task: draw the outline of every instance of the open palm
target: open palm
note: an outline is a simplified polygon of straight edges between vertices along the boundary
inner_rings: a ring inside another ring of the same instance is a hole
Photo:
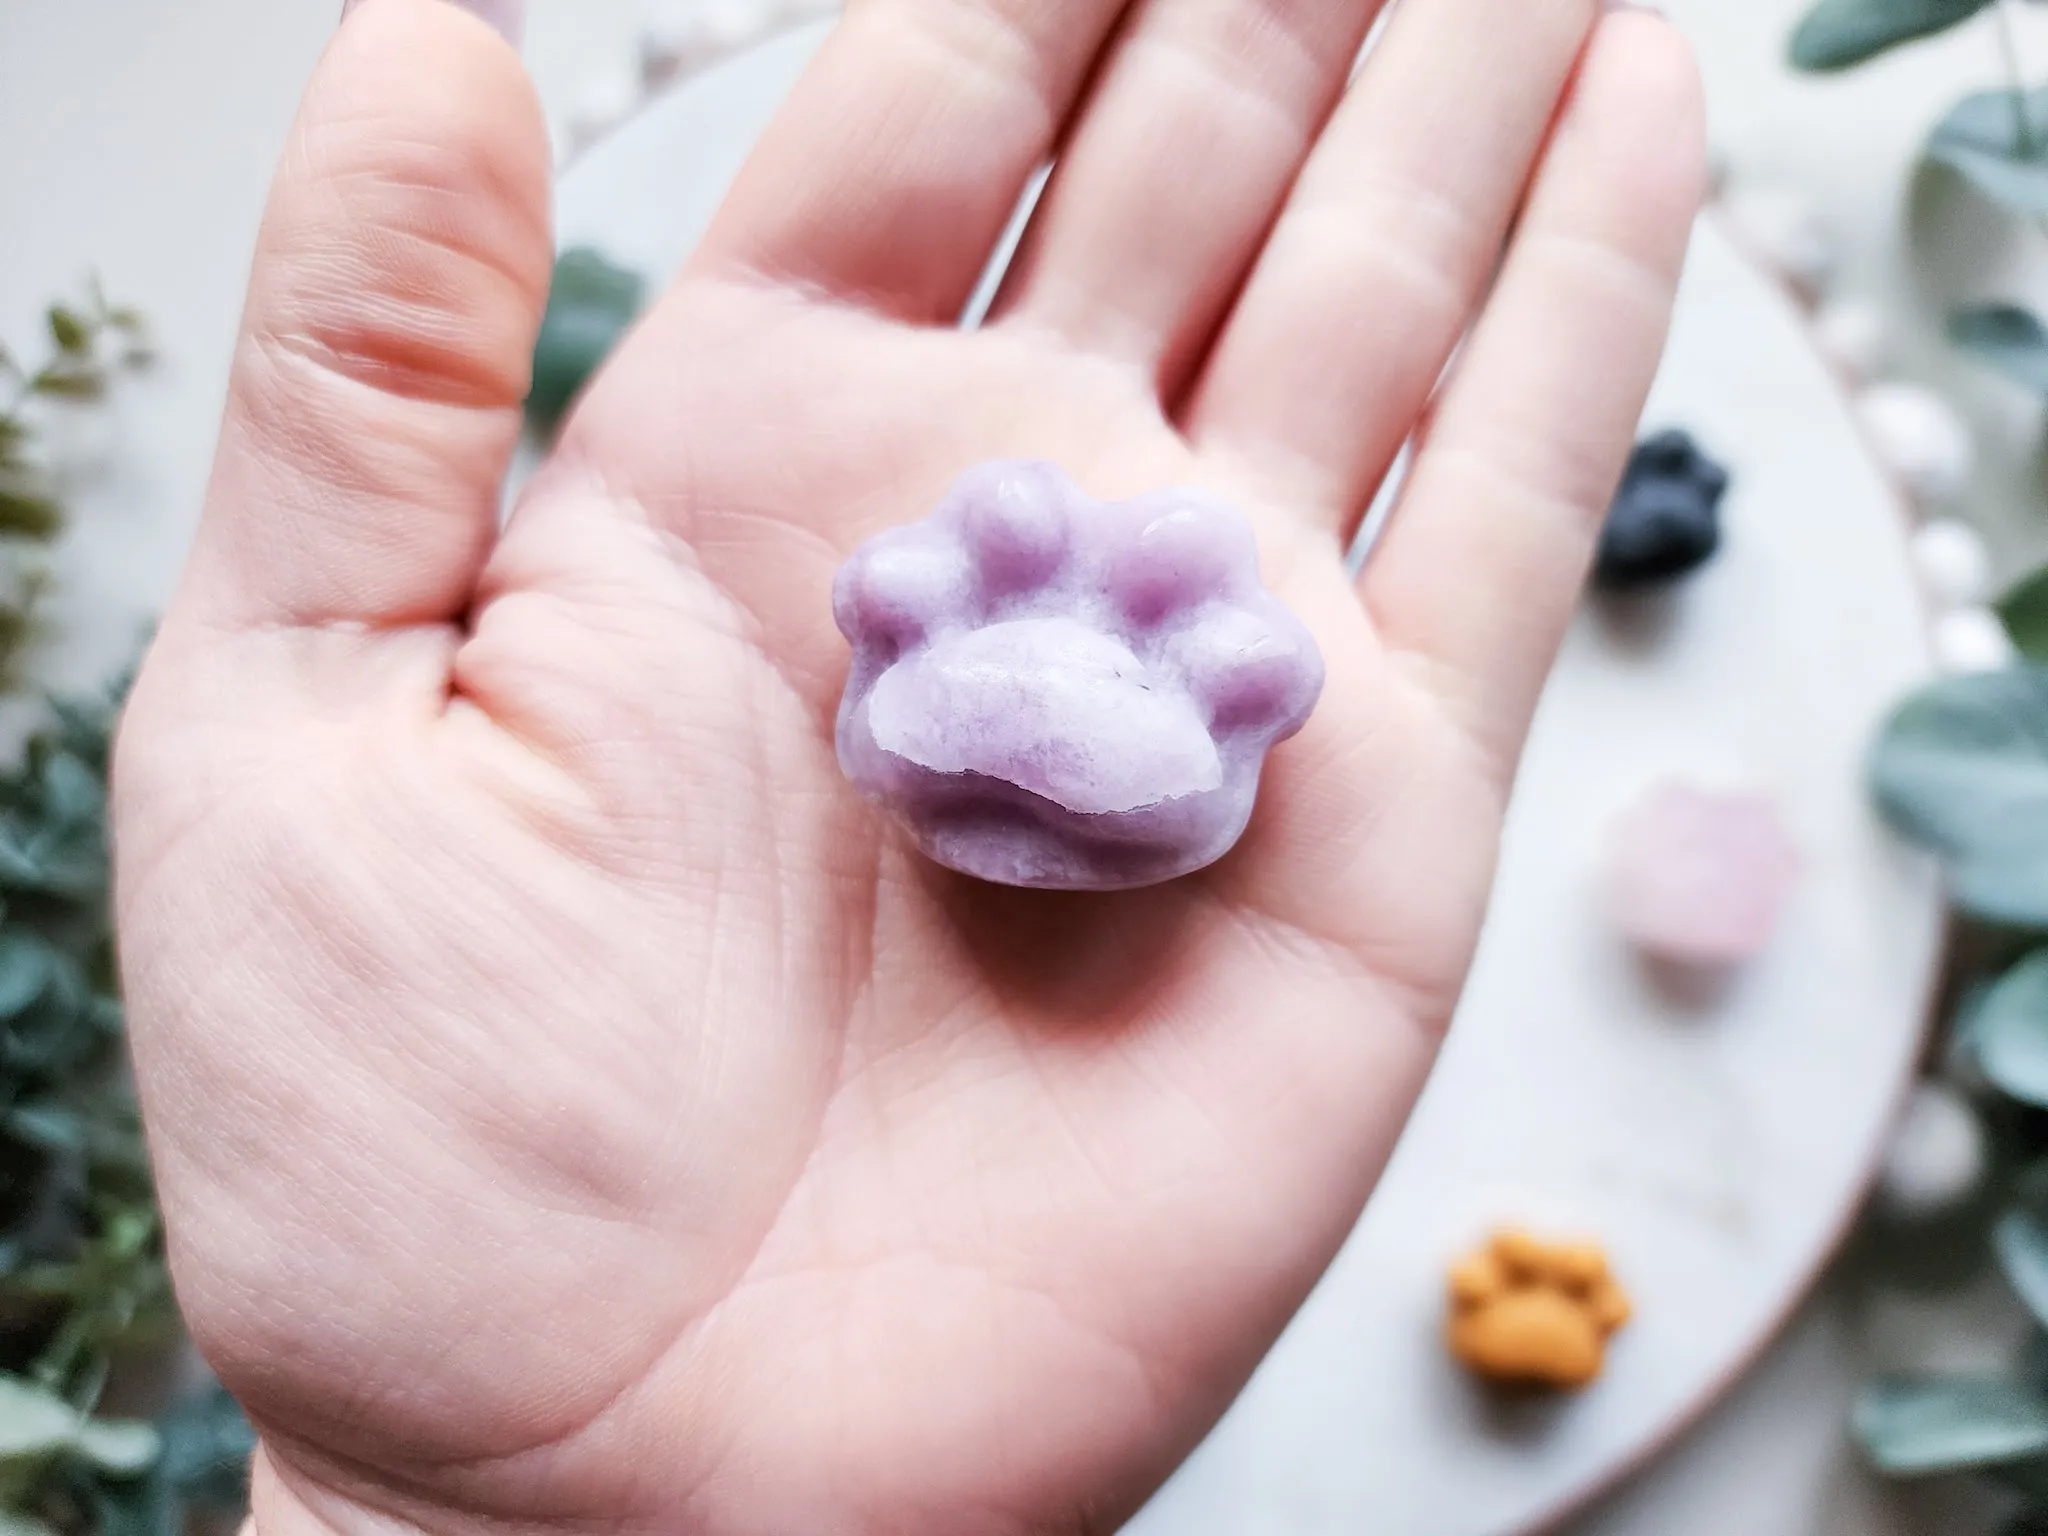
[[[1657,355],[1700,173],[1697,93],[1682,46],[1656,19],[1579,0],[1402,0],[1352,91],[1343,82],[1376,8],[1355,0],[856,0],[675,287],[596,384],[502,533],[494,513],[549,267],[545,138],[514,52],[442,0],[368,0],[323,61],[272,201],[201,541],[133,699],[117,766],[121,925],[141,1076],[181,1296],[200,1344],[260,1426],[259,1527],[570,1526],[723,1533],[1078,1531],[1113,1528],[1214,1421],[1354,1222],[1428,1068],[1476,939],[1515,757]],[[1205,484],[1254,515],[1266,582],[1315,630],[1330,672],[1318,713],[1271,761],[1247,838],[1210,871],[1147,891],[1088,896],[993,889],[928,866],[840,778],[830,725],[847,658],[828,605],[833,567],[863,537],[922,514],[967,464],[998,455],[1054,459],[1097,495]],[[1060,167],[987,327],[951,325],[1034,168],[1057,150]],[[1434,396],[1422,449],[1388,534],[1356,583],[1342,555],[1370,493]]]

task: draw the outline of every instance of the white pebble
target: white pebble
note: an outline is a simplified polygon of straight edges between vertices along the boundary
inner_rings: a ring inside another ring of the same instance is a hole
[[[1839,250],[1806,198],[1787,188],[1769,185],[1736,186],[1726,193],[1720,207],[1739,242],[1759,261],[1776,270],[1808,303],[1818,298],[1839,267]]]
[[[712,62],[720,61],[740,51],[762,36],[777,21],[769,5],[762,0],[705,0],[703,16]]]
[[[1991,582],[1991,559],[1981,537],[1967,524],[1955,518],[1940,518],[1927,523],[1914,533],[1908,546],[1916,574],[1929,601],[1941,609],[1962,607],[1982,601]]]
[[[1963,1095],[1944,1084],[1929,1082],[1917,1086],[1894,1130],[1881,1166],[1876,1192],[1878,1207],[1893,1218],[1924,1219],[1954,1210],[1970,1199],[1982,1185],[1988,1163],[1984,1133],[1974,1109]]]
[[[1968,429],[1953,408],[1934,391],[1914,384],[1890,383],[1871,386],[1858,396],[1855,411],[1880,461],[1901,481],[1909,494],[1924,510],[1951,501],[1967,487],[1975,465],[1975,448]]]
[[[633,74],[620,70],[608,70],[589,78],[571,101],[565,124],[568,141],[573,152],[585,149],[631,115],[641,101],[641,85]]]
[[[1884,367],[1889,355],[1889,340],[1883,313],[1877,305],[1865,299],[1839,298],[1824,304],[1815,319],[1815,336],[1824,355],[1835,368],[1854,383],[1865,383]]]
[[[1934,624],[1932,642],[1937,665],[1946,673],[1958,675],[1997,671],[2011,664],[2018,655],[2008,633],[1997,615],[1987,608],[1972,607],[1957,609],[1939,617]]]

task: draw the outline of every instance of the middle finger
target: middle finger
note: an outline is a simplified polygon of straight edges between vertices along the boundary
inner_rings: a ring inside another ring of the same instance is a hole
[[[1401,0],[1348,97],[1324,132],[1226,324],[1185,413],[1187,431],[1200,448],[1225,450],[1291,503],[1320,509],[1335,534],[1352,527],[1414,422],[1482,297],[1568,81],[1600,10],[1599,0]]]
[[[1073,344],[1146,369],[1169,396],[1210,337],[1339,94],[1380,0],[1140,0],[1099,69],[1099,78],[1073,130],[993,313],[1046,327]]]

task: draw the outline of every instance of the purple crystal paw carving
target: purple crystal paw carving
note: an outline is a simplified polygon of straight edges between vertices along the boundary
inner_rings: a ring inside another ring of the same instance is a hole
[[[1155,883],[1203,867],[1225,854],[1245,829],[1267,750],[1303,725],[1322,689],[1323,661],[1307,629],[1259,583],[1253,534],[1241,514],[1196,492],[1165,491],[1123,503],[1095,503],[1049,464],[995,461],[967,472],[929,519],[876,536],[849,556],[835,581],[834,614],[854,653],[837,723],[838,758],[854,785],[902,819],[929,858],[996,884],[1069,889],[1115,889]]]

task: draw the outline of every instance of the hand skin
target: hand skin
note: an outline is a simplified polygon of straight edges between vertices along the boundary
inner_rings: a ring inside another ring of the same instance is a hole
[[[1655,16],[1579,0],[1406,0],[1340,105],[1372,4],[1341,0],[855,0],[679,281],[595,385],[501,535],[494,515],[550,266],[548,154],[539,108],[510,46],[446,0],[362,0],[319,66],[269,206],[204,526],[128,710],[116,766],[119,914],[137,1060],[180,1295],[198,1344],[259,1425],[258,1532],[622,1531],[707,1536],[996,1536],[1113,1530],[1217,1418],[1353,1225],[1423,1081],[1469,965],[1517,753],[1657,360],[1703,170],[1698,86],[1683,43]],[[847,659],[827,599],[835,562],[876,529],[921,515],[966,463],[1011,454],[1056,459],[1098,496],[1194,482],[1236,498],[1257,520],[1265,579],[1317,633],[1330,677],[1315,718],[1273,757],[1250,834],[1212,870],[1145,892],[1083,896],[990,889],[931,868],[849,791],[834,763],[830,721]],[[988,327],[951,325],[1026,179],[1058,143],[1062,167]],[[1341,552],[1401,439],[1427,416],[1422,450],[1388,534],[1356,583]]]

